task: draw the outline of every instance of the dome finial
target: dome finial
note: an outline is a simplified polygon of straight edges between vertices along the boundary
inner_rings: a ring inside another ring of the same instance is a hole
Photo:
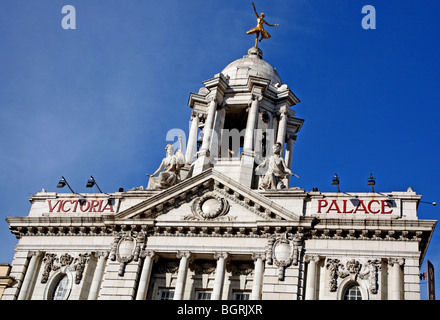
[[[262,50],[256,47],[251,47],[248,51],[247,59],[248,58],[257,58],[262,59],[263,55],[263,54]]]

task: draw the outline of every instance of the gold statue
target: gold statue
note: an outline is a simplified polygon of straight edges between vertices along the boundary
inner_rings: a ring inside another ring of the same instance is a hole
[[[259,40],[261,43],[262,39],[267,39],[271,37],[271,35],[264,29],[263,25],[264,23],[268,25],[269,26],[279,26],[279,24],[276,24],[272,25],[268,23],[264,20],[265,14],[263,13],[262,12],[259,16],[257,11],[256,10],[255,5],[256,4],[252,3],[254,11],[257,17],[257,26],[251,30],[247,31],[247,34],[256,34],[255,45],[256,48]],[[262,37],[258,40],[259,36],[260,34],[261,36]]]

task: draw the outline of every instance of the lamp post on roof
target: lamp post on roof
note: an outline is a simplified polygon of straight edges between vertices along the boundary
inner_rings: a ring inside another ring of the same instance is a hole
[[[95,184],[96,186],[100,192],[101,193],[103,193],[99,187],[96,181],[93,177],[94,176],[90,176],[90,179],[87,181],[86,188],[92,188]]]
[[[71,192],[74,193],[75,193],[68,183],[66,179],[62,176],[62,177],[61,181],[60,179],[57,185],[57,188],[62,188],[67,185]]]
[[[339,178],[337,174],[335,174],[332,180],[332,185],[336,185],[338,189],[338,193],[340,193],[340,189],[339,185],[340,183]]]
[[[374,194],[375,179],[371,173],[370,174],[369,178],[367,184],[367,185],[372,187],[372,191]]]

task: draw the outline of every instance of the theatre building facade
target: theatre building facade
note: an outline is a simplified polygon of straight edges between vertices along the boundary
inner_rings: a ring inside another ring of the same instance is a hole
[[[190,93],[191,123],[187,143],[176,150],[170,145],[166,147],[167,154],[155,173],[149,175],[147,187],[138,187],[113,193],[61,193],[41,191],[30,197],[31,209],[27,216],[6,218],[11,231],[18,239],[9,275],[12,281],[3,293],[2,300],[98,299],[253,300],[266,299],[289,300],[342,300],[347,299],[380,300],[420,299],[419,272],[437,221],[419,219],[417,211],[421,196],[411,189],[399,191],[362,193],[350,192],[323,193],[316,189],[309,191],[293,186],[300,182],[293,173],[292,158],[294,144],[304,121],[296,117],[294,106],[300,101],[287,85],[283,84],[276,70],[262,58],[261,50],[253,46],[244,57],[233,62],[211,79],[204,81],[198,93]]]

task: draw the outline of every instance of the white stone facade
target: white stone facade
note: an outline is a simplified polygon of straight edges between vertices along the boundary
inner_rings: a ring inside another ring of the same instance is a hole
[[[266,190],[257,187],[260,175],[254,171],[262,158],[272,155],[255,132],[266,132],[267,141],[281,143],[284,163],[291,170],[293,146],[303,122],[290,107],[298,103],[298,99],[269,64],[263,61],[261,50],[252,47],[247,56],[232,63],[221,73],[206,81],[197,94],[191,94],[189,100],[192,123],[185,155],[186,163],[181,172],[181,181],[162,190],[147,190],[140,188],[109,194],[75,194],[40,192],[29,198],[32,204],[28,217],[7,217],[11,231],[18,239],[10,275],[14,280],[1,297],[5,300],[47,299],[92,300],[198,299],[229,300],[233,299],[322,300],[361,299],[365,300],[420,299],[419,269],[430,241],[436,222],[417,218],[417,207],[421,197],[410,189],[405,192],[373,193],[322,193],[318,191],[306,191],[296,187]],[[225,131],[235,129],[243,134],[237,148],[224,143]],[[280,179],[281,185],[289,185],[289,177]],[[198,140],[200,130],[204,137]]]

